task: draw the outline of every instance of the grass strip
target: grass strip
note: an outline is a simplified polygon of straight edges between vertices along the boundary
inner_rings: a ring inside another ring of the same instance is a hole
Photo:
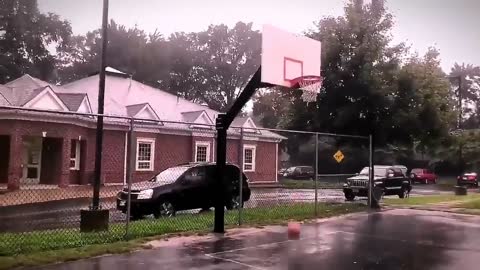
[[[24,233],[6,233],[0,234],[0,269],[8,269],[21,266],[35,266],[57,262],[62,262],[106,254],[114,254],[127,252],[144,247],[142,244],[157,237],[179,233],[188,232],[192,234],[209,232],[213,227],[213,212],[207,212],[202,214],[194,215],[189,214],[179,215],[171,218],[153,219],[148,219],[131,222],[127,241],[125,241],[125,224],[111,224],[107,232],[91,233],[82,233],[77,229],[66,229],[39,231]],[[256,226],[280,224],[284,224],[291,220],[305,220],[315,218],[313,202],[304,204],[284,205],[243,209],[242,218],[244,226]],[[366,206],[359,204],[337,204],[319,203],[317,209],[317,218],[324,218],[366,210]],[[227,211],[225,217],[227,228],[237,227],[238,211]]]

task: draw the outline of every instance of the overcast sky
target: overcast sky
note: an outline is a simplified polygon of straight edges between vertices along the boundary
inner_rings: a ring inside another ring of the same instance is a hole
[[[183,0],[110,0],[110,8],[109,17],[119,23],[129,26],[136,26],[148,32],[158,31],[167,35],[176,31],[198,31],[206,29],[209,24],[215,24],[224,23],[231,26],[238,21],[253,22],[256,29],[261,29],[261,24],[268,23],[290,31],[299,33],[312,27],[312,22],[329,15],[339,15],[343,13],[344,0]],[[389,0],[387,6],[395,18],[396,24],[393,33],[395,42],[405,41],[415,50],[423,54],[429,46],[435,46],[440,50],[443,69],[448,72],[455,61],[480,65],[480,0]],[[45,12],[53,12],[70,21],[73,29],[74,34],[83,34],[89,31],[100,27],[101,23],[102,0],[84,0],[80,1],[68,0],[38,0],[40,11]]]

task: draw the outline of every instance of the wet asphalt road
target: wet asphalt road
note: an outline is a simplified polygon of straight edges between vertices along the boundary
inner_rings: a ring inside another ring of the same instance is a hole
[[[63,228],[78,228],[80,223],[80,209],[86,209],[88,205],[79,204],[77,205],[71,203],[64,208],[55,206],[56,209],[47,208],[37,209],[31,212],[20,211],[4,215],[0,214],[1,221],[0,224],[0,232],[17,232]],[[315,193],[314,190],[302,189],[253,189],[251,199],[245,203],[245,208],[264,207],[279,205],[286,205],[301,202],[314,202]],[[344,196],[341,189],[318,189],[318,202],[345,202]],[[126,215],[115,209],[116,205],[114,200],[102,202],[103,209],[110,209],[110,222],[114,223],[119,222],[125,222]],[[413,191],[413,195],[428,195],[441,193],[432,186],[418,186]],[[199,210],[187,211],[193,214],[198,213]]]
[[[302,225],[301,240],[287,240],[286,227],[268,227],[264,229],[256,229],[249,233],[235,235],[202,237],[185,242],[161,241],[157,248],[128,254],[99,257],[86,260],[36,268],[44,270],[78,270],[185,269],[210,270],[217,269],[333,269],[337,270],[350,269],[368,269],[377,270],[404,269],[413,270],[478,269],[478,259],[480,255],[480,217],[437,212],[401,209],[372,213],[364,213],[331,219],[314,224]]]

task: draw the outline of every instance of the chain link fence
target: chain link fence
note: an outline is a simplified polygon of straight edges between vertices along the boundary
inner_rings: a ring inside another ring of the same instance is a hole
[[[37,251],[67,248],[178,232],[207,231],[213,229],[215,191],[216,130],[214,126],[193,121],[179,122],[109,116],[104,116],[105,122],[101,177],[100,208],[109,210],[108,230],[100,232],[80,232],[81,210],[89,209],[92,204],[95,157],[96,114],[65,113],[9,107],[0,107],[3,117],[0,127],[1,164],[0,169],[0,255],[9,255]],[[357,137],[341,137],[333,135],[295,131],[257,128],[246,119],[236,121],[228,131],[227,148],[227,167],[223,179],[226,189],[222,199],[225,203],[225,223],[228,228],[244,225],[260,225],[285,222],[291,219],[303,219],[327,215],[333,205],[345,203],[342,186],[346,178],[368,165],[368,139]],[[339,149],[345,156],[339,164],[333,157]]]

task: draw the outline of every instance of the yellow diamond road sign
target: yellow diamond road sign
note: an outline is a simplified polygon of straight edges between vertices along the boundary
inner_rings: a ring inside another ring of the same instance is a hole
[[[342,162],[342,161],[345,157],[341,151],[339,150],[333,155],[334,158],[338,163]]]

